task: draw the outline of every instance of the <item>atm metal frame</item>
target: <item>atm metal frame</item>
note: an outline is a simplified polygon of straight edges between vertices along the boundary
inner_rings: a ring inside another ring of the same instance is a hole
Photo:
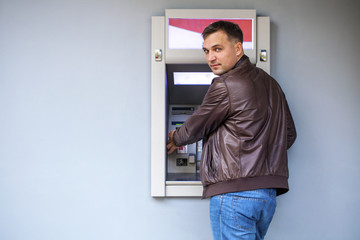
[[[166,157],[167,125],[166,121],[167,107],[166,64],[168,64],[166,57],[166,38],[167,33],[166,16],[153,16],[151,24],[151,117],[151,197],[201,197],[203,188],[200,181],[166,181]],[[267,16],[256,17],[255,25],[256,31],[256,61],[252,63],[263,69],[270,74],[270,18]],[[231,11],[231,14],[237,11],[240,13],[249,10],[199,10],[195,9],[181,10],[174,10],[168,9],[165,15],[169,13],[191,14],[202,13],[216,13],[226,18],[226,12]],[[194,58],[187,60],[189,64],[196,63],[206,63],[205,58],[197,57],[194,62]],[[183,59],[178,63],[184,63],[184,57]]]

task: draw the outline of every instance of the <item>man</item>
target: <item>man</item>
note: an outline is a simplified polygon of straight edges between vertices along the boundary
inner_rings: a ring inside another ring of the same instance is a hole
[[[238,25],[224,21],[219,21],[209,25],[202,33],[204,40],[203,48],[207,63],[215,74],[220,76],[214,79],[198,110],[179,128],[169,133],[168,152],[172,152],[178,147],[204,139],[200,171],[201,179],[204,188],[203,197],[210,198],[210,218],[214,239],[263,239],[274,214],[276,205],[276,196],[288,191],[288,179],[287,150],[294,143],[296,136],[295,126],[284,94],[276,81],[262,70],[251,64],[248,57],[243,53],[243,34]]]

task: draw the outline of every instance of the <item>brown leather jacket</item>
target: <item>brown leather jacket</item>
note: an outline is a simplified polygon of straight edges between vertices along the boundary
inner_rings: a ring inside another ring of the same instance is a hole
[[[178,146],[189,144],[204,138],[200,174],[204,189],[203,196],[205,198],[224,193],[266,188],[276,188],[278,196],[288,191],[288,175],[287,150],[294,142],[296,138],[296,130],[285,96],[277,82],[265,72],[251,64],[247,56],[243,56],[233,69],[214,79],[205,96],[203,102],[196,112],[174,133],[174,143]]]

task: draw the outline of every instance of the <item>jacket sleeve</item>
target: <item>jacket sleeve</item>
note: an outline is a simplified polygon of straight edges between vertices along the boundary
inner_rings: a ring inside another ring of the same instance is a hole
[[[292,146],[296,139],[297,135],[297,134],[295,126],[290,109],[287,102],[286,103],[286,116],[287,134],[287,149],[288,149]]]
[[[193,143],[208,136],[215,130],[219,127],[226,118],[229,112],[230,106],[228,93],[226,85],[224,81],[219,79],[215,78],[213,82],[210,86],[204,98],[202,103],[195,113],[188,118],[183,125],[176,130],[173,137],[173,140],[176,146],[181,146]]]

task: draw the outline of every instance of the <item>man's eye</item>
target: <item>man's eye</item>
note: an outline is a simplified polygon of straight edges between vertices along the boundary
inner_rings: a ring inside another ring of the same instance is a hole
[[[222,50],[221,48],[216,48],[215,51],[218,52]]]
[[[206,55],[209,51],[205,49],[203,49],[203,50]]]

